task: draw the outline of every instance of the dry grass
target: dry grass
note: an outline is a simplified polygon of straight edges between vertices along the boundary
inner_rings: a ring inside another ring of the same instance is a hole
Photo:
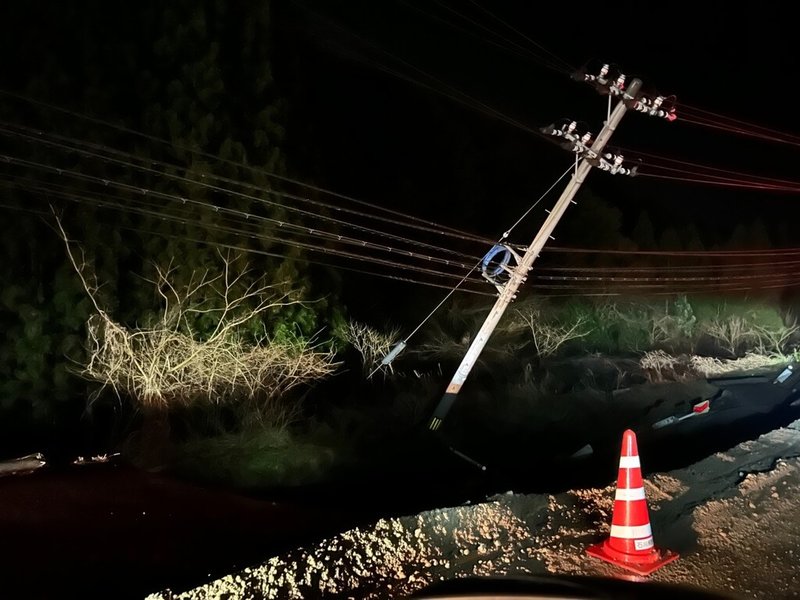
[[[645,353],[640,360],[640,365],[646,376],[650,382],[679,381],[699,377],[712,377],[755,370],[762,368],[775,366],[788,361],[788,357],[778,354],[765,355],[750,353],[741,358],[729,360],[695,355],[678,357],[670,355],[660,350]]]
[[[654,382],[660,382],[677,379],[676,373],[680,360],[676,357],[668,354],[660,350],[646,352],[642,357],[639,362],[649,381]]]
[[[732,360],[722,360],[710,357],[692,356],[690,360],[691,366],[694,371],[700,375],[707,377],[723,375],[736,372],[752,370],[777,365],[787,361],[788,358],[780,354],[766,355],[748,353],[743,357]]]

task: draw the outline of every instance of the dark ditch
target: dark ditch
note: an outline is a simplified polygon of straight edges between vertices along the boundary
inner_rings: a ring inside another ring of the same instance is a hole
[[[707,414],[655,432],[650,425],[657,416],[647,411],[603,410],[604,420],[591,412],[558,426],[558,417],[552,422],[493,427],[462,413],[442,437],[424,432],[403,443],[391,444],[359,469],[341,474],[336,483],[240,494],[201,486],[119,464],[55,469],[22,477],[0,479],[0,529],[4,541],[0,555],[0,596],[7,598],[139,598],[162,589],[185,590],[302,545],[306,545],[356,526],[366,526],[379,518],[411,514],[435,508],[482,501],[488,496],[510,490],[520,493],[555,493],[569,488],[603,486],[615,481],[621,432],[629,426],[637,431],[644,472],[678,469],[800,418],[800,408],[788,406],[788,395],[768,384],[739,386]],[[569,456],[588,442],[595,452],[576,460]],[[452,451],[451,447],[486,466],[485,472]]]

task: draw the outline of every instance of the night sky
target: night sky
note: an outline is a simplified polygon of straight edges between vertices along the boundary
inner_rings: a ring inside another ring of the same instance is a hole
[[[679,120],[673,123],[629,112],[609,145],[744,173],[795,180],[796,146],[753,139],[682,122],[681,103],[786,132],[800,132],[800,117],[782,87],[789,86],[798,61],[791,21],[779,3],[763,3],[740,10],[727,3],[672,3],[661,6],[633,2],[585,4],[512,2],[479,3],[519,31],[510,30],[471,3],[403,1],[335,3],[312,1],[278,3],[279,46],[293,58],[286,79],[300,82],[291,126],[306,129],[303,165],[332,188],[387,204],[440,222],[495,238],[547,189],[569,163],[568,153],[536,136],[418,85],[432,82],[418,68],[534,130],[562,118],[579,119],[598,132],[606,112],[606,98],[544,65],[555,56],[576,68],[601,61],[617,64],[630,77],[641,77],[645,93],[676,95]],[[644,209],[659,231],[696,225],[707,248],[726,241],[736,225],[763,220],[776,246],[795,247],[791,222],[800,215],[796,193],[755,191],[655,179],[616,177],[594,171],[584,189],[623,211],[623,232],[629,232]],[[540,210],[518,230],[518,243],[530,241],[544,215]],[[495,45],[510,42],[538,56],[510,52]],[[569,211],[554,235],[566,228],[577,213]],[[402,76],[387,74],[381,67],[399,70]],[[401,78],[404,74],[418,80],[416,85]],[[573,237],[566,245],[582,245]]]
[[[530,50],[538,49],[467,3],[392,1],[382,2],[288,2],[281,32],[297,54],[306,88],[303,118],[313,115],[318,168],[337,178],[331,185],[376,198],[391,194],[404,184],[426,195],[421,207],[460,226],[493,229],[484,209],[499,210],[496,228],[548,185],[570,159],[556,147],[511,126],[380,71],[373,64],[398,65],[367,43],[372,43],[534,129],[566,116],[582,120],[598,132],[605,114],[605,98],[536,62],[507,52],[486,41],[499,39],[461,19],[448,6]],[[681,102],[792,133],[800,129],[799,118],[782,87],[788,85],[797,66],[790,20],[777,3],[759,4],[758,10],[737,11],[725,3],[646,5],[634,2],[581,4],[510,2],[491,2],[492,12],[569,64],[578,67],[593,59],[616,63],[630,76],[642,77],[646,91],[677,95],[679,116]],[[704,164],[763,175],[792,178],[794,147],[754,141],[676,121],[672,124],[639,115],[628,116],[611,144]],[[702,221],[710,206],[735,219],[738,214],[780,220],[797,202],[779,194],[738,194],[705,187],[640,180],[623,180],[593,173],[588,187],[606,199],[645,207],[665,220],[681,215]],[[482,196],[481,208],[462,206],[460,194]],[[438,200],[429,203],[425,190],[435,188]],[[421,78],[407,67],[400,70]]]
[[[792,21],[781,3],[761,3],[740,10],[725,2],[650,4],[636,2],[598,3],[469,2],[405,0],[364,1],[280,0],[273,3],[273,68],[277,84],[288,102],[286,153],[291,174],[331,190],[492,238],[504,231],[570,165],[571,155],[528,131],[565,118],[580,120],[597,133],[605,116],[606,100],[589,87],[547,67],[547,62],[575,66],[612,62],[629,75],[643,78],[646,93],[676,94],[679,119],[673,123],[630,113],[609,145],[752,174],[795,179],[795,146],[754,140],[680,121],[682,103],[790,133],[800,131],[800,117],[788,90],[798,69]],[[584,190],[623,211],[623,233],[629,232],[645,209],[658,231],[696,224],[707,246],[725,241],[737,224],[763,219],[776,245],[793,246],[791,223],[800,214],[795,193],[751,191],[592,172]],[[5,3],[7,30],[3,54],[9,89],[22,89],[43,56],[57,56],[60,47],[102,29],[107,36],[122,36],[134,47],[141,38],[133,26],[102,3],[87,3],[82,10],[86,26],[81,30],[64,30],[46,8],[46,3]],[[432,83],[421,71],[438,78],[434,88],[452,87],[523,125],[519,128],[418,85]],[[520,227],[514,242],[528,243],[544,216],[541,209]],[[90,99],[63,97],[61,104],[93,114]],[[557,242],[579,246],[581,240],[558,238],[576,214],[571,210],[556,231]],[[76,65],[64,64],[65,79]],[[118,106],[123,119],[127,97]],[[373,309],[386,301],[376,296]],[[389,297],[397,290],[389,283]]]

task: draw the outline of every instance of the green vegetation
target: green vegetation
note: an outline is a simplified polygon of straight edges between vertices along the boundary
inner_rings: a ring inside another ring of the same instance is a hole
[[[337,467],[341,467],[349,459],[341,439],[334,445],[329,442],[291,433],[286,429],[265,427],[240,433],[190,439],[174,446],[170,466],[185,475],[198,480],[218,484],[225,484],[243,488],[258,488],[266,486],[290,486],[320,482],[330,478]]]
[[[466,392],[470,409],[462,418],[472,419],[491,436],[514,430],[527,422],[555,423],[565,418],[576,401],[589,413],[605,400],[604,394],[638,383],[698,379],[736,370],[752,370],[788,361],[798,342],[796,326],[784,324],[778,310],[766,302],[732,302],[681,297],[666,300],[610,302],[575,301],[551,302],[540,300],[518,303],[503,321],[471,378],[471,389]],[[360,462],[382,456],[387,460],[419,432],[468,344],[469,331],[477,331],[485,311],[460,309],[440,316],[420,339],[395,361],[393,369],[378,373],[370,382],[363,379],[390,347],[398,331],[383,332],[354,321],[346,327],[352,346],[349,377],[342,371],[331,382],[344,378],[342,397],[330,397],[331,384],[317,388],[323,397],[311,414],[284,421],[281,427],[265,427],[190,439],[174,446],[176,466],[187,474],[245,486],[290,485],[321,480]],[[728,332],[723,339],[720,328]]]
[[[85,21],[71,3],[52,3],[40,36],[49,41],[15,54],[18,92],[98,119],[88,121],[68,113],[6,99],[0,106],[2,120],[57,134],[63,141],[91,143],[62,152],[7,135],[8,152],[32,161],[10,167],[7,179],[46,186],[45,192],[9,184],[0,193],[13,218],[1,219],[0,308],[0,438],[23,437],[44,427],[61,434],[105,407],[110,413],[102,452],[116,445],[142,465],[174,468],[193,477],[251,487],[316,482],[379,452],[398,452],[422,426],[489,309],[486,302],[477,307],[456,302],[426,325],[390,367],[365,380],[406,331],[348,319],[339,299],[341,282],[284,239],[286,222],[303,225],[309,213],[292,212],[291,202],[303,200],[282,176],[292,173],[291,138],[286,90],[273,79],[270,3],[178,2],[121,7]],[[627,384],[717,373],[735,359],[742,369],[785,359],[799,344],[795,322],[767,300],[712,300],[680,296],[667,299],[520,301],[511,307],[485,350],[466,392],[479,415],[501,414],[502,427],[544,414],[555,423],[567,409],[565,394],[580,392],[593,401]],[[771,233],[758,220],[713,239],[702,238],[696,227],[657,226],[646,211],[627,227],[621,208],[584,191],[579,210],[566,214],[562,238],[592,248],[655,250],[768,247]],[[476,160],[462,127],[452,127],[461,140],[469,175],[459,165],[460,218],[487,203]],[[574,267],[616,266],[617,258],[588,253],[574,256]],[[56,173],[29,166],[38,161],[57,167]],[[395,190],[404,196],[426,198],[415,190]],[[64,179],[78,165],[84,178]],[[243,216],[233,228],[228,210]],[[59,35],[64,31],[82,31],[79,37]],[[98,148],[121,150],[97,156]]]

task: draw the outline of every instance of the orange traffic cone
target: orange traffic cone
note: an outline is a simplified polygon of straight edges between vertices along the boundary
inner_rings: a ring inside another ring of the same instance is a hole
[[[587,549],[587,554],[643,575],[648,575],[664,565],[677,559],[679,554],[670,551],[657,549],[654,544],[643,483],[635,433],[627,429],[623,435],[623,439],[618,478],[610,535],[608,539]]]

